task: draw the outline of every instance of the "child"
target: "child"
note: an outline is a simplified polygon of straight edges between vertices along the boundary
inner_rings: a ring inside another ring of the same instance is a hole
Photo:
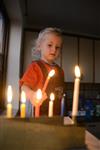
[[[41,108],[41,115],[46,115],[48,114],[49,96],[52,91],[55,94],[56,98],[54,101],[54,115],[60,115],[60,98],[63,92],[64,78],[64,74],[62,69],[54,62],[58,57],[61,51],[63,43],[62,37],[60,29],[56,28],[46,28],[40,32],[35,44],[35,51],[39,51],[41,56],[40,59],[31,63],[23,76],[20,81],[21,90],[23,90],[25,91],[28,103],[29,103],[33,106],[37,105],[36,104],[36,93],[37,89],[41,89],[42,90],[44,84],[47,76],[50,70],[53,69],[55,70],[55,74],[50,80],[46,90],[44,94],[43,92],[43,97],[41,103],[40,102]],[[28,110],[29,112],[31,111],[29,110]]]

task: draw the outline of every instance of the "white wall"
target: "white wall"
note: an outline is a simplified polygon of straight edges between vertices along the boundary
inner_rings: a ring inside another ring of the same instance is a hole
[[[13,103],[13,109],[18,109],[19,103],[19,79],[20,63],[20,54],[21,46],[22,30],[22,26],[21,22],[12,21],[11,23],[10,32],[9,46],[8,51],[8,60],[7,65],[8,63],[7,70],[7,78],[6,87],[10,84],[12,86],[13,92],[13,100],[12,105]]]

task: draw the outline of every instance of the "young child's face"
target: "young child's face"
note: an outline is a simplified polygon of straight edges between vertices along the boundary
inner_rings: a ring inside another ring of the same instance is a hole
[[[56,35],[57,34],[52,33],[48,33],[50,34],[45,35],[44,39],[42,40],[40,45],[41,55],[41,59],[42,59],[47,62],[50,63],[54,62],[54,59],[55,61],[58,57],[62,46],[62,38],[61,37]]]

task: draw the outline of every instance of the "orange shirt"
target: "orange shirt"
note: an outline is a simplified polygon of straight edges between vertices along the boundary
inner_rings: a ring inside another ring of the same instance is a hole
[[[29,66],[28,68],[21,79],[19,83],[20,83],[20,86],[24,85],[22,84],[29,86],[31,89],[36,90],[39,88],[42,89],[45,81],[45,77],[44,76],[43,71],[39,65],[38,65],[37,61],[33,61]],[[55,65],[50,65],[41,60],[41,64],[42,62],[43,64],[47,70],[49,74],[49,72],[52,68],[53,69],[55,70],[55,74],[58,74],[58,67],[57,69],[58,65],[53,64]],[[62,69],[62,77],[64,77],[64,73]]]
[[[43,74],[41,69],[37,63],[38,62],[33,61],[29,66],[25,73],[24,74],[20,81],[20,86],[24,85],[22,84],[29,86],[31,89],[36,90],[38,89],[36,88],[42,88],[43,86]]]

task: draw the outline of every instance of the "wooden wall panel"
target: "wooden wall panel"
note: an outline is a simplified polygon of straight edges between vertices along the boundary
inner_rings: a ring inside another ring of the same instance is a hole
[[[80,67],[82,74],[82,82],[88,82],[92,83],[93,81],[93,40],[81,38],[80,41],[79,45],[80,44],[79,48],[80,52],[79,58],[81,59],[79,59],[80,61],[79,60]]]
[[[75,66],[78,62],[78,57],[77,59],[78,55],[77,42],[77,38],[68,36],[64,36],[64,45],[62,53],[62,68],[64,69],[65,75],[65,81],[69,82],[73,82],[74,78],[74,68]]]

